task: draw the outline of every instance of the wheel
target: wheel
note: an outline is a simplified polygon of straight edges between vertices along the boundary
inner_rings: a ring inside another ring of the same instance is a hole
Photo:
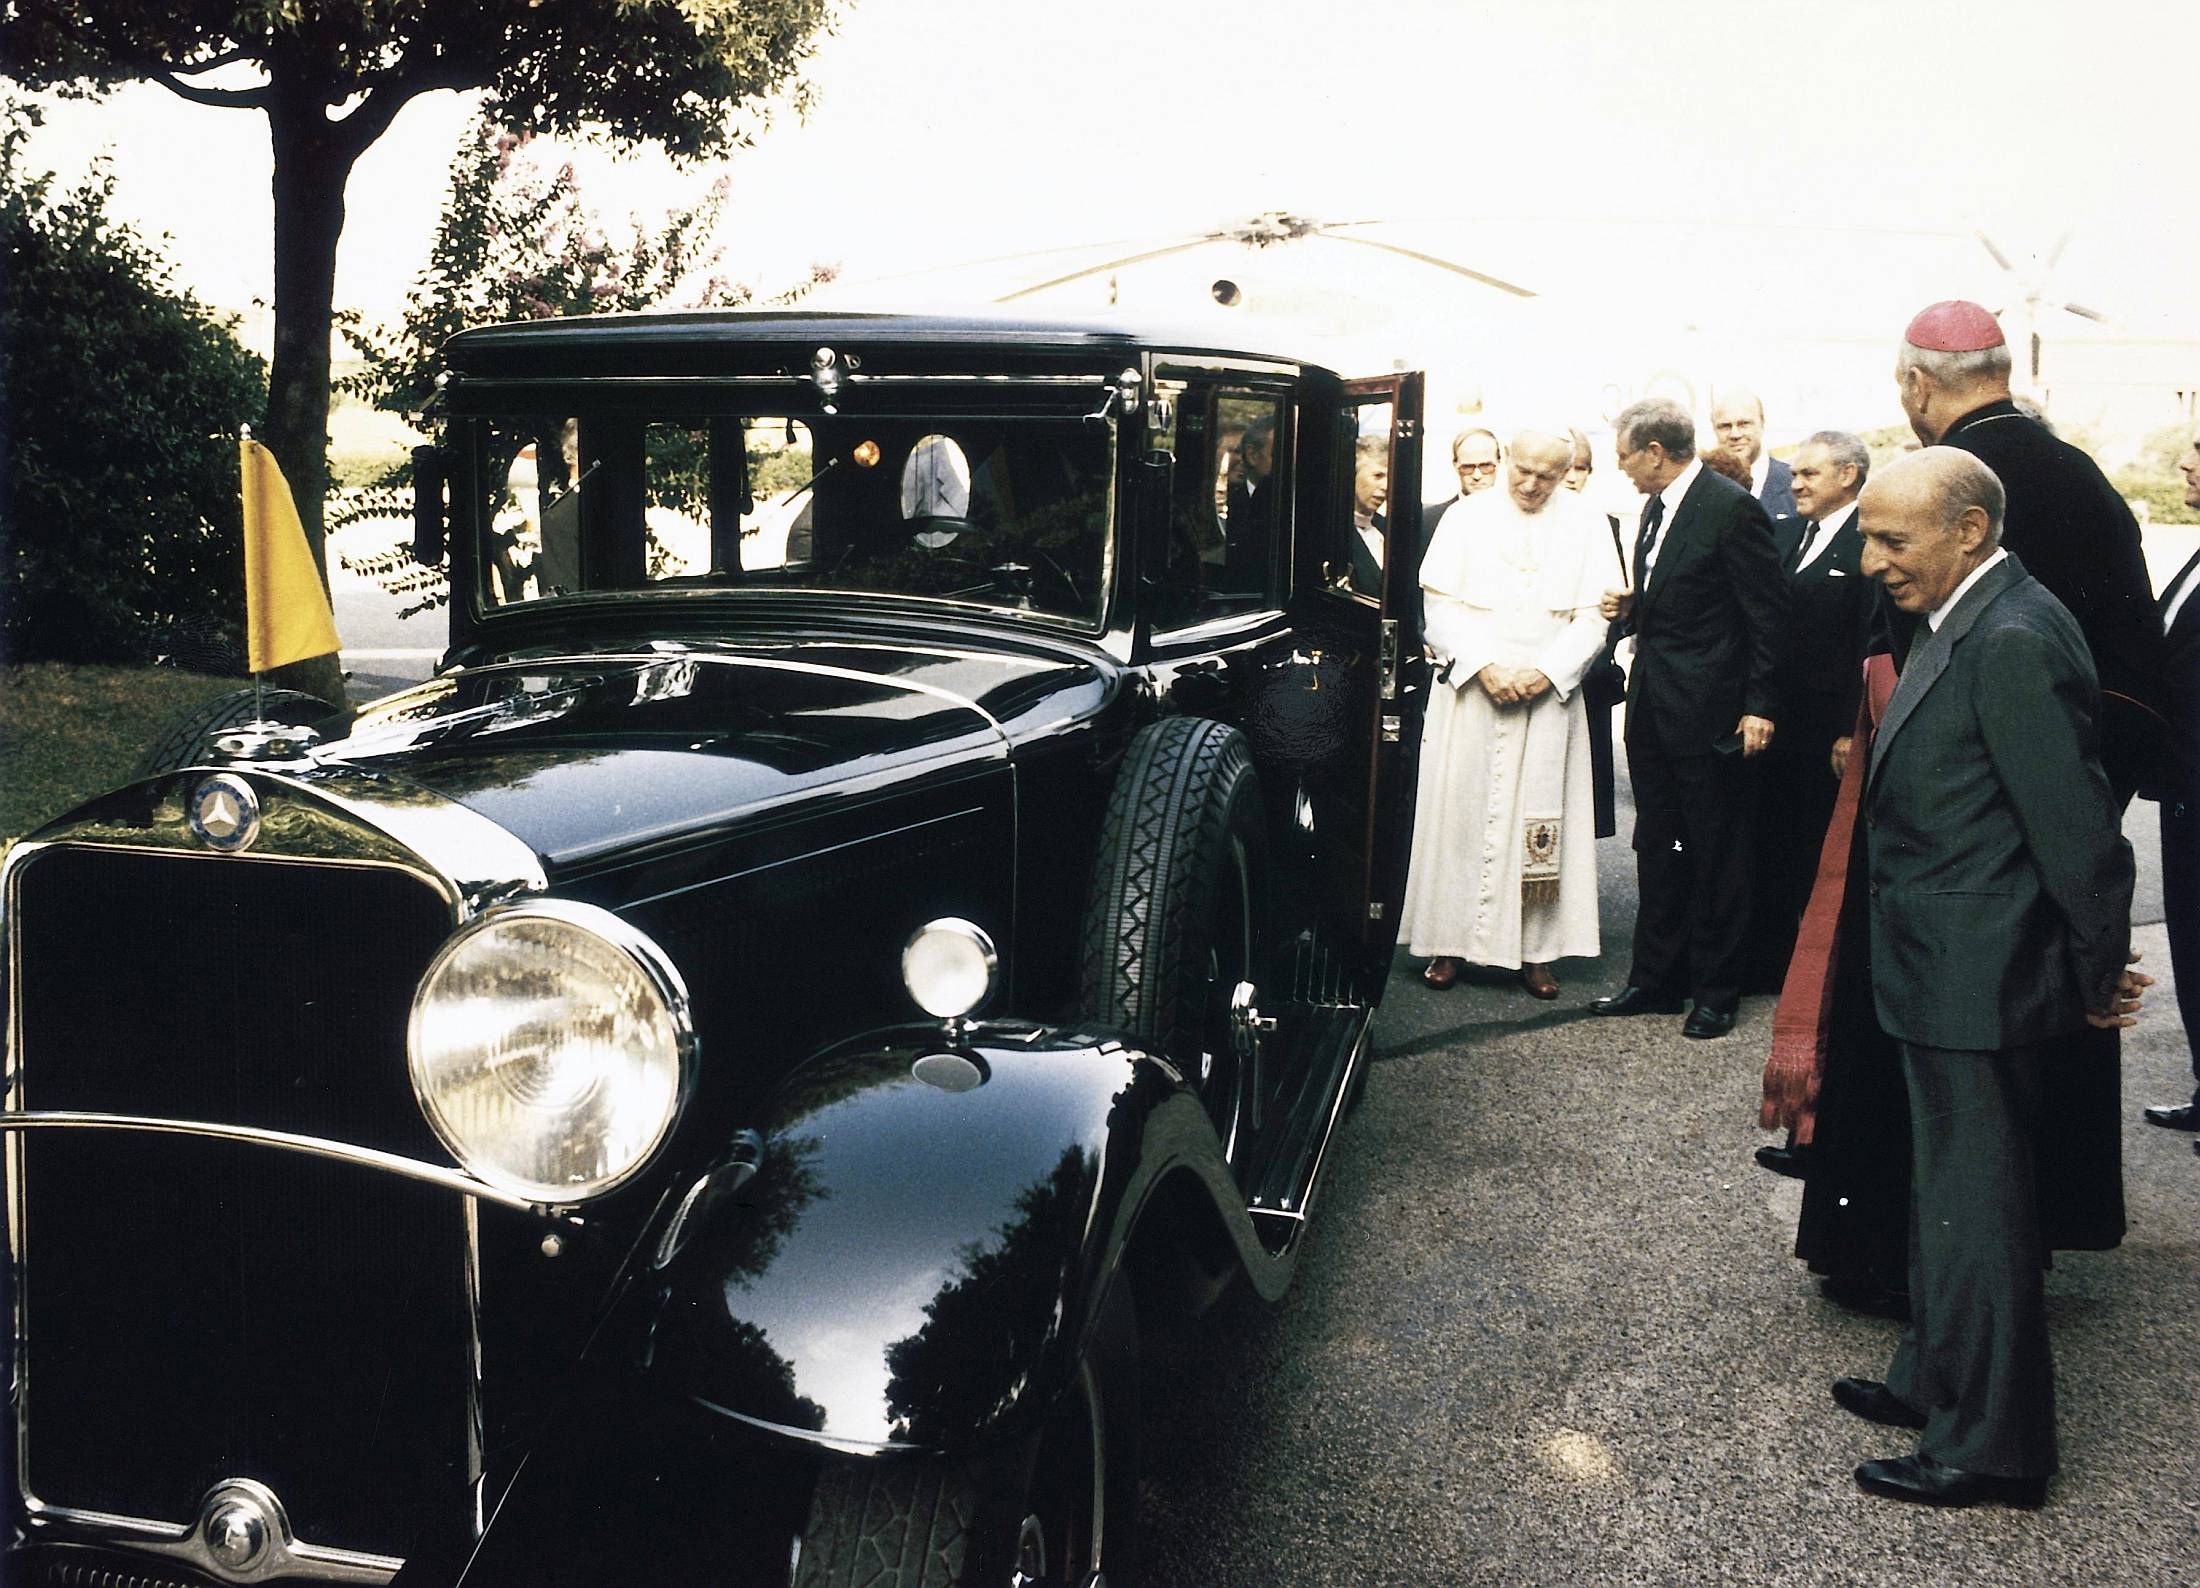
[[[1127,1282],[1118,1278],[1089,1341],[1074,1386],[1034,1438],[1012,1453],[970,1459],[872,1460],[827,1459],[820,1472],[794,1564],[792,1588],[1012,1588],[1031,1582],[1083,1588],[1102,1577],[1109,1588],[1129,1588],[1135,1580],[1138,1397],[1136,1319]]]
[[[271,688],[257,691],[247,688],[217,696],[181,716],[142,754],[134,775],[140,779],[202,762],[217,737],[240,724],[262,717],[290,726],[313,726],[336,714],[337,709],[317,696],[294,690]]]
[[[1209,720],[1179,716],[1150,725],[1135,738],[1115,781],[1103,819],[1083,930],[1080,982],[1083,1013],[1157,1045],[1195,1084],[1226,1150],[1232,1151],[1245,1100],[1230,1002],[1239,982],[1256,982],[1266,854],[1261,794],[1246,742],[1234,728]]]

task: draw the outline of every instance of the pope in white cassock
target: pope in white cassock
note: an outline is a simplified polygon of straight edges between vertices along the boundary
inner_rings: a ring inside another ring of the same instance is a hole
[[[1464,962],[1522,970],[1524,983],[1537,997],[1556,997],[1549,961],[1600,952],[1590,753],[1579,683],[1603,645],[1607,624],[1597,611],[1613,557],[1604,519],[1577,496],[1557,490],[1571,462],[1572,444],[1565,432],[1522,431],[1513,441],[1505,488],[1462,497],[1439,520],[1421,565],[1426,640],[1438,668],[1424,727],[1415,829],[1400,933],[1412,954],[1431,958],[1423,979],[1436,988],[1452,986]]]

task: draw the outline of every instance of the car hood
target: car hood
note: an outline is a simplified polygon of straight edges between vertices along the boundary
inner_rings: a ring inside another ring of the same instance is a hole
[[[343,733],[315,746],[314,757],[398,776],[472,808],[517,835],[555,868],[583,864],[696,832],[764,820],[826,794],[860,796],[929,773],[1006,762],[1017,739],[1077,721],[1096,709],[1113,687],[1102,663],[1017,654],[849,645],[791,646],[751,651],[652,650],[639,654],[506,661],[446,675],[362,709]]]

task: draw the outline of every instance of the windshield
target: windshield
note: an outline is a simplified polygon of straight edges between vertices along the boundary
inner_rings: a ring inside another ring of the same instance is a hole
[[[644,417],[580,414],[485,417],[468,420],[481,604],[490,609],[595,592],[655,589],[802,589],[926,597],[1098,625],[1108,571],[1115,470],[1115,429],[1111,422],[1076,417],[931,415]]]

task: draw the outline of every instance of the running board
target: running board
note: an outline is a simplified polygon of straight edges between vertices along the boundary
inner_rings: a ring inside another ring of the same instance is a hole
[[[1285,1062],[1286,1072],[1297,1078],[1291,1093],[1276,1099],[1277,1120],[1262,1136],[1262,1151],[1247,1165],[1248,1213],[1266,1248],[1279,1254],[1294,1244],[1312,1206],[1331,1141],[1348,1105],[1359,1069],[1367,1062],[1374,1010],[1355,1003],[1309,1005],[1291,1011],[1299,1038]]]

